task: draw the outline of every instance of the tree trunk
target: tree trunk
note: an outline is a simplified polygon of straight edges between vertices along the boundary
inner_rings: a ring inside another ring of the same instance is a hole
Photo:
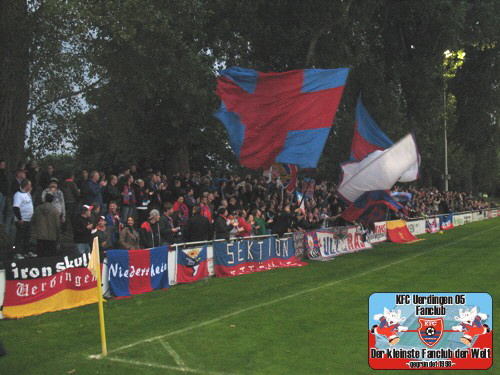
[[[164,167],[165,171],[169,174],[173,174],[178,172],[182,174],[190,171],[189,160],[189,152],[187,143],[179,141],[178,146],[174,149],[169,152],[169,157],[167,157],[166,163]]]
[[[5,160],[7,164],[7,170],[9,174],[14,170],[18,162],[22,161],[24,157],[24,144],[27,121],[27,111],[29,99],[29,52],[30,32],[26,2],[17,0],[0,0],[0,45],[2,49],[0,56],[0,158]]]

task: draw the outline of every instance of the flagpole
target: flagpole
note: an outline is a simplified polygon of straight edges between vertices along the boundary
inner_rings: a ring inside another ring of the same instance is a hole
[[[102,356],[107,356],[107,345],[106,341],[105,324],[104,318],[103,301],[102,291],[101,278],[101,272],[98,272],[97,282],[98,286],[98,291],[99,297],[98,295],[99,301],[98,299],[99,312],[100,328],[101,338]]]
[[[300,201],[298,206],[300,207],[305,197],[305,195],[307,192],[311,182],[312,178],[310,178],[306,187],[305,191],[303,193],[302,191],[302,196],[301,201]]]
[[[95,237],[93,243],[91,258],[89,268],[92,267],[91,271],[95,271],[95,274],[92,272],[97,279],[98,306],[99,314],[100,329],[101,339],[102,355],[103,357],[107,356],[107,348],[104,317],[103,302],[101,279],[101,274],[99,254],[99,246],[98,239],[99,238]]]

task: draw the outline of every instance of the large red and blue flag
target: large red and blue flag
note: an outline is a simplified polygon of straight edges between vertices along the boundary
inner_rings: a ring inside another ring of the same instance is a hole
[[[238,67],[231,67],[220,72],[216,93],[221,98],[221,105],[215,115],[224,125],[229,133],[230,143],[241,164],[252,169],[267,168],[274,162],[290,163],[305,168],[316,168],[335,116],[349,72],[349,68],[331,69],[307,69],[276,73],[265,73]]]
[[[157,289],[169,288],[168,267],[167,263],[168,255],[168,246],[163,246],[146,250],[110,250],[106,251],[108,261],[109,273],[109,283],[113,296],[122,297],[148,292]]]
[[[200,248],[180,249],[177,254],[177,283],[190,283],[209,277],[207,255],[207,245]]]
[[[363,104],[360,95],[357,102],[356,111],[356,116],[354,134],[351,150],[350,161],[359,161],[365,158],[369,154],[377,150],[384,150],[392,146],[394,144],[378,126],[368,112],[366,108]]]

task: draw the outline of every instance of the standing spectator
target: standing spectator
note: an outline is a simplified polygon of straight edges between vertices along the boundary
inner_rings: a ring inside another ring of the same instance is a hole
[[[106,220],[104,216],[99,216],[98,223],[94,230],[90,233],[92,234],[92,239],[96,237],[98,238],[100,256],[103,260],[105,250],[111,249],[111,237],[107,227],[106,226]]]
[[[110,240],[109,244],[112,248],[117,244],[119,237],[120,231],[122,230],[123,226],[121,222],[117,204],[113,201],[109,201],[108,211],[105,216],[107,231],[110,236]]]
[[[233,228],[233,221],[228,218],[228,212],[225,207],[221,207],[218,211],[218,215],[214,225],[215,229],[215,239],[224,239],[229,242],[230,233]]]
[[[147,221],[148,209],[150,202],[150,196],[145,188],[145,182],[141,179],[137,179],[134,187],[134,191],[136,203],[136,208],[137,212],[138,222],[142,222]]]
[[[69,222],[73,220],[75,212],[80,195],[80,191],[77,185],[74,181],[74,172],[70,172],[69,176],[63,183],[61,189],[63,193],[64,197],[66,215],[66,219],[65,226]]]
[[[44,196],[44,202],[36,208],[31,221],[32,223],[33,236],[37,242],[37,254],[41,257],[48,257],[57,255],[57,245],[60,235],[60,214],[56,207],[53,205],[54,197],[50,192]]]
[[[266,235],[268,234],[265,220],[262,213],[259,209],[254,209],[253,214],[255,222],[254,230],[256,235]]]
[[[160,230],[162,241],[162,243],[172,244],[177,242],[181,229],[178,225],[174,220],[172,215],[173,215],[174,210],[172,205],[169,201],[164,204],[163,214],[160,219]]]
[[[104,189],[103,196],[103,201],[108,208],[111,201],[117,202],[121,202],[121,193],[117,186],[118,180],[117,176],[115,175],[110,175],[109,180],[109,182]]]
[[[150,212],[149,216],[149,220],[144,222],[141,226],[140,235],[140,241],[143,248],[151,248],[160,246],[161,237],[160,230],[159,219],[160,221],[160,215],[159,211],[154,209]]]
[[[132,185],[134,180],[132,175],[128,174],[125,182],[121,191],[122,203],[121,208],[122,222],[129,216],[135,216],[135,211],[136,199],[134,189]]]
[[[213,223],[212,214],[212,213],[209,206],[209,200],[208,195],[203,197],[202,196],[200,205],[201,215],[205,216],[209,221],[211,223]]]
[[[101,209],[100,205],[96,202],[93,202],[91,206],[90,207],[90,215],[89,220],[92,225],[92,228],[95,228],[97,226],[99,218],[100,218],[101,214]]]
[[[41,173],[39,180],[39,186],[42,191],[48,187],[50,183],[51,179],[56,177],[55,172],[54,166],[52,164],[48,164],[46,170]]]
[[[193,207],[193,215],[188,219],[183,232],[185,242],[189,242],[206,241],[212,239],[212,230],[211,225],[207,218],[201,215],[200,208],[199,204]]]
[[[192,209],[197,203],[196,199],[194,197],[194,189],[191,187],[189,187],[187,191],[187,195],[184,198],[184,202],[188,208],[188,210],[191,214],[192,213]]]
[[[36,204],[41,202],[39,202],[39,197],[40,199],[39,192],[42,190],[37,188],[39,184],[38,180],[39,168],[37,163],[36,160],[32,159],[29,163],[26,172],[26,178],[29,179],[32,183],[32,189],[31,194],[35,202],[35,206]]]
[[[177,199],[173,204],[173,208],[175,212],[178,212],[178,217],[179,225],[182,229],[185,226],[189,217],[189,211],[187,206],[184,202],[184,197],[180,194]]]
[[[290,229],[292,219],[292,215],[290,213],[290,206],[286,205],[283,210],[278,216],[274,222],[273,228],[273,232],[274,234],[278,234],[279,237],[283,237],[285,232],[286,234]]]
[[[84,192],[85,191],[88,180],[88,175],[89,177],[88,171],[85,169],[84,168],[81,172],[81,174],[77,180],[76,182],[77,186],[82,196]]]
[[[45,196],[50,193],[53,197],[53,203],[52,201],[53,206],[58,210],[60,222],[63,228],[65,227],[66,215],[66,209],[65,204],[64,195],[62,191],[58,189],[58,181],[56,178],[52,178],[48,188],[44,189],[41,195],[42,202],[45,202]]]
[[[32,198],[30,193],[32,188],[30,180],[24,179],[20,184],[20,190],[15,193],[13,200],[13,210],[15,218],[16,229],[15,246],[15,253],[14,257],[17,261],[26,257],[36,257],[36,254],[30,251],[31,225],[31,220],[34,210]]]
[[[90,207],[87,205],[83,205],[80,210],[80,214],[77,216],[73,222],[73,234],[74,242],[76,250],[79,254],[90,253],[91,231],[93,227],[89,219],[90,217]]]
[[[185,191],[181,186],[181,182],[179,179],[175,179],[173,184],[174,186],[172,190],[172,195],[173,199],[177,200],[179,196],[184,196],[185,192]]]
[[[140,249],[140,237],[139,233],[135,228],[135,222],[134,218],[130,216],[127,219],[126,225],[120,234],[118,245],[121,249],[132,250]]]
[[[101,207],[103,203],[102,191],[107,184],[107,181],[99,181],[99,173],[95,170],[90,173],[90,177],[86,185],[86,189],[84,189],[84,203],[88,205],[94,203],[92,202],[97,202]]]
[[[252,228],[250,224],[248,224],[244,218],[245,214],[242,210],[237,210],[234,212],[237,223],[237,231],[236,236],[239,237],[247,237],[251,235]]]

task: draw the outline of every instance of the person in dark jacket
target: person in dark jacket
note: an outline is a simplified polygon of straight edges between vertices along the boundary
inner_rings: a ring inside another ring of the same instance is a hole
[[[92,225],[89,219],[90,215],[90,206],[83,205],[80,211],[80,213],[75,219],[73,223],[73,237],[76,249],[79,254],[90,253],[90,246]]]
[[[74,181],[74,174],[75,173],[71,172],[66,180],[62,183],[61,190],[64,196],[65,209],[66,213],[66,225],[71,222],[74,218],[76,211],[77,205],[79,201],[80,197],[80,191],[77,185]]]
[[[31,220],[33,237],[37,240],[37,255],[41,257],[57,256],[57,245],[60,235],[60,224],[59,213],[55,206],[52,204],[54,197],[51,193],[45,194],[45,202],[36,208],[33,216]]]
[[[105,250],[108,250],[112,248],[112,240],[109,229],[106,225],[106,218],[103,216],[99,216],[98,223],[96,227],[92,232],[92,238],[97,237],[99,245],[100,259],[103,259],[105,254]]]
[[[151,248],[160,246],[161,238],[159,220],[160,222],[160,215],[159,211],[154,209],[150,212],[149,216],[149,220],[144,222],[141,226],[140,233],[140,243],[143,248]]]
[[[209,221],[206,217],[202,216],[200,210],[200,205],[195,205],[193,208],[193,215],[188,219],[186,224],[184,228],[184,234],[183,232],[185,242],[190,242],[207,241],[212,239],[213,235],[212,231],[212,227]]]
[[[283,210],[278,216],[275,221],[272,229],[273,229],[272,233],[274,234],[278,234],[279,237],[283,237],[284,233],[286,233],[289,231],[292,219],[292,215],[290,213],[290,206],[286,205]]]
[[[218,211],[218,216],[215,222],[215,239],[224,239],[228,241],[230,237],[230,232],[233,228],[232,221],[228,219],[228,212],[226,208],[222,207]]]
[[[106,186],[103,191],[103,200],[105,204],[109,207],[110,202],[112,201],[117,202],[121,202],[121,193],[117,186],[118,180],[117,176],[112,174],[109,178],[109,182]]]
[[[180,241],[180,228],[176,222],[173,217],[174,210],[172,204],[168,201],[164,206],[163,214],[160,219],[160,230],[162,243],[172,244]]]

